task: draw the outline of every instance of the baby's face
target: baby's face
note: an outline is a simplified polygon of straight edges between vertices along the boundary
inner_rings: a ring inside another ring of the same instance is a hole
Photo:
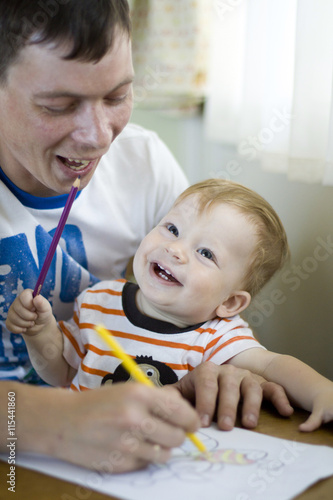
[[[176,319],[189,325],[215,318],[217,307],[237,291],[242,290],[243,281],[256,241],[256,237],[253,226],[238,209],[227,204],[218,204],[203,212],[198,210],[196,195],[191,195],[173,208],[151,232],[143,240],[134,258],[134,274],[144,297],[153,307],[172,319]]]

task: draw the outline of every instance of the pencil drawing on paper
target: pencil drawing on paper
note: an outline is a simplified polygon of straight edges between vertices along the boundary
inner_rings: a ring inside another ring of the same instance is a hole
[[[262,450],[250,449],[223,448],[219,447],[218,441],[201,431],[197,433],[209,452],[209,458],[195,450],[192,443],[187,441],[183,444],[166,464],[151,464],[146,470],[146,474],[132,474],[130,480],[126,475],[112,476],[116,481],[125,482],[136,487],[144,487],[165,481],[176,480],[182,482],[201,483],[213,478],[218,473],[219,475],[231,468],[248,466],[254,464],[261,469],[267,469],[273,466],[268,458],[268,453]],[[274,468],[281,469],[285,464],[274,460]]]

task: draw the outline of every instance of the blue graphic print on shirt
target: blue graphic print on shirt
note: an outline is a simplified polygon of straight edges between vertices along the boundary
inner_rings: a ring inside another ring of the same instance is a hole
[[[29,359],[24,341],[20,335],[10,334],[7,330],[4,323],[10,306],[17,294],[26,288],[34,288],[40,271],[50,246],[55,229],[49,233],[41,226],[36,226],[35,236],[39,268],[36,264],[35,259],[31,251],[26,234],[22,233],[0,240],[0,370],[9,372],[17,366],[26,364]],[[63,231],[62,238],[66,245],[66,249],[61,252],[61,260],[54,257],[42,288],[42,294],[53,304],[53,294],[56,278],[56,266],[61,262],[60,302],[65,304],[73,302],[81,290],[82,273],[87,274],[88,263],[80,229],[76,226],[68,224]],[[96,277],[89,273],[89,287],[99,281]]]

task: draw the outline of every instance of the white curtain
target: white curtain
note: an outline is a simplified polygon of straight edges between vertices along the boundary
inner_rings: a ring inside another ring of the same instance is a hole
[[[317,182],[333,185],[333,102],[332,98],[333,42],[333,0],[218,0],[213,2],[213,35],[209,77],[209,96],[205,113],[205,128],[208,139],[216,142],[235,145],[240,156],[248,161],[259,160],[263,168],[278,172],[285,172],[292,181]]]

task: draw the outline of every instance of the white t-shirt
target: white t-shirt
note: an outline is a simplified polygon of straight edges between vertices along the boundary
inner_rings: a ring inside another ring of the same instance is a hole
[[[75,200],[61,238],[60,243],[41,292],[50,302],[57,320],[66,319],[72,315],[74,298],[84,289],[102,279],[117,279],[123,276],[129,260],[134,254],[143,237],[156,225],[169,209],[175,199],[187,186],[187,180],[173,156],[156,134],[129,123],[111,146],[110,150],[102,159],[92,179]],[[9,307],[19,292],[26,288],[34,288],[68,195],[46,198],[41,198],[29,195],[18,189],[1,172],[0,182],[0,378],[13,378],[24,379],[31,366],[22,336],[12,334],[6,330],[5,321]]]
[[[84,291],[76,300],[73,319],[59,324],[64,336],[64,349],[63,354],[68,363],[77,371],[71,385],[72,390],[81,391],[98,387],[102,384],[128,380],[130,377],[120,361],[93,328],[99,324],[111,331],[116,339],[128,355],[135,360],[154,384],[159,386],[174,383],[203,362],[210,361],[218,365],[225,363],[239,353],[252,348],[263,348],[255,338],[247,323],[238,315],[224,319],[218,318],[184,328],[179,328],[169,323],[145,316],[137,308],[135,298],[137,286],[124,280],[100,282],[93,287]]]

